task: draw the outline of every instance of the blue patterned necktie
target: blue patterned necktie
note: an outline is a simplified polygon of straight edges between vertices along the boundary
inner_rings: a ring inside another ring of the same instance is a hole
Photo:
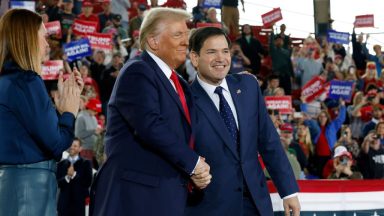
[[[219,95],[220,103],[219,108],[220,114],[231,136],[236,147],[237,149],[238,143],[238,131],[233,113],[231,109],[222,92],[223,88],[220,86],[218,86],[215,90],[214,92]]]

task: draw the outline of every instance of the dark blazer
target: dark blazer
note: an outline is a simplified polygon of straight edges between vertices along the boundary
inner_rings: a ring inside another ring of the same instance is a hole
[[[298,187],[288,160],[280,142],[279,136],[267,112],[261,91],[255,78],[248,75],[236,75],[228,75],[226,79],[237,113],[239,126],[240,146],[239,154],[234,146],[224,123],[215,105],[196,79],[191,88],[195,99],[198,117],[196,131],[196,152],[206,158],[206,162],[211,166],[212,182],[203,192],[202,201],[198,204],[187,208],[186,215],[202,215],[206,216],[231,215],[242,215],[243,199],[243,182],[246,182],[253,201],[254,201],[260,214],[264,216],[273,215],[272,206],[264,174],[258,159],[259,152],[272,177],[281,197],[289,195],[298,191]]]
[[[91,185],[92,179],[92,169],[90,161],[79,158],[74,164],[74,169],[76,172],[75,178],[71,179],[69,183],[65,180],[65,176],[67,175],[67,171],[70,165],[70,160],[66,159],[58,163],[57,170],[57,174],[58,186],[60,190],[57,208],[59,216],[85,216],[85,201],[88,196],[89,198],[89,189]]]
[[[183,214],[187,195],[187,182],[198,160],[198,156],[188,145],[192,132],[191,127],[186,120],[180,100],[171,83],[147,52],[143,52],[140,58],[127,62],[122,69],[116,81],[108,106],[107,132],[105,138],[105,146],[108,159],[100,170],[93,187],[95,192],[93,215],[110,215],[149,216],[153,215],[160,216],[177,216]],[[188,103],[193,125],[195,114],[191,99],[191,95],[188,85],[180,79]]]
[[[243,52],[245,56],[247,56],[251,62],[250,68],[252,69],[252,73],[254,74],[258,74],[260,70],[261,64],[261,59],[260,54],[264,55],[266,54],[264,49],[262,45],[259,40],[253,37],[251,37],[249,44],[247,40],[244,36],[240,37],[237,41],[240,45]]]

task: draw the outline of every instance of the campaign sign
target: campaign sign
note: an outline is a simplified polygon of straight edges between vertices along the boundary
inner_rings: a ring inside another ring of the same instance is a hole
[[[275,110],[279,110],[280,114],[291,114],[293,110],[292,109],[292,103],[291,96],[267,96],[265,97],[266,107],[269,109]]]
[[[353,91],[354,83],[351,81],[346,81],[332,80],[330,83],[329,93],[328,94],[328,98],[334,99],[338,99],[341,98],[346,101],[349,102],[351,99]]]
[[[374,15],[372,14],[368,15],[364,15],[356,16],[355,19],[354,25],[356,28],[367,27],[374,27]]]
[[[11,9],[15,8],[26,9],[31,11],[35,11],[35,5],[36,5],[35,1],[11,1],[9,2],[10,8]]]
[[[72,27],[73,31],[74,34],[79,35],[87,35],[85,34],[96,32],[97,26],[97,22],[88,21],[77,19],[75,19],[75,20]]]
[[[89,33],[88,32],[87,37],[89,40],[92,48],[95,49],[99,49],[103,50],[108,51],[112,50],[113,46],[112,36],[111,34],[101,33]]]
[[[48,36],[49,35],[56,35],[60,37],[61,37],[61,26],[60,21],[52,21],[54,22],[49,22],[44,24],[45,27],[47,31]]]
[[[328,42],[342,44],[349,44],[349,38],[350,34],[347,32],[338,32],[333,30],[329,30],[327,33],[327,38]]]
[[[222,4],[222,0],[204,0],[203,5],[204,8],[209,8],[213,7],[219,9],[221,9]]]
[[[203,23],[199,22],[197,23],[196,24],[196,28],[211,27],[221,28],[220,29],[222,28],[222,24],[220,23]]]
[[[301,96],[305,98],[305,102],[307,103],[311,102],[321,95],[325,90],[324,86],[325,80],[319,76],[317,76],[312,79],[305,85],[304,85],[302,89]]]
[[[41,75],[43,80],[54,80],[58,79],[59,74],[60,70],[64,70],[63,60],[48,60],[50,61],[45,61],[42,66],[42,75]]]
[[[91,46],[89,41],[90,40],[86,38],[80,40],[68,43],[63,45],[64,47],[64,53],[66,54],[68,62],[76,61],[74,60],[80,59],[87,56],[91,56],[92,54]]]
[[[269,27],[273,25],[275,23],[280,20],[282,20],[282,16],[280,8],[276,8],[271,11],[262,15],[261,14],[262,20],[264,27]]]

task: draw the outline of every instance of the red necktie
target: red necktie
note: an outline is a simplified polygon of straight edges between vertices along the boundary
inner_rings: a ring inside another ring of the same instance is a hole
[[[177,92],[183,108],[185,116],[189,124],[191,125],[191,122],[189,110],[187,105],[185,95],[182,87],[180,83],[177,75],[175,71],[173,70],[170,78],[173,82],[175,86]],[[191,137],[189,145],[193,150],[194,148],[194,141],[193,137]]]
[[[191,125],[190,115],[188,107],[186,101],[185,95],[182,87],[178,79],[178,77],[175,71],[173,70],[170,78],[173,82],[175,86],[177,92],[183,108],[185,116],[189,124]],[[189,145],[191,149],[194,149],[194,140],[192,136],[189,141]],[[189,192],[192,192],[193,188],[193,185],[190,181],[187,186]]]
[[[184,111],[185,116],[189,124],[191,124],[190,115],[188,107],[186,101],[185,95],[182,87],[178,79],[178,77],[175,71],[172,70],[172,73],[170,78],[173,82],[174,84],[179,97]]]

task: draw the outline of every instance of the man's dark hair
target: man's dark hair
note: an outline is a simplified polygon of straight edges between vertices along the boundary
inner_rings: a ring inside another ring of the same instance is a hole
[[[274,80],[275,79],[279,79],[279,76],[275,74],[272,74],[268,76],[268,81]]]
[[[224,31],[222,29],[214,27],[203,27],[205,28],[200,28],[194,31],[191,35],[189,39],[189,50],[192,51],[193,51],[199,54],[200,51],[205,41],[209,38],[213,36],[218,36],[223,35],[226,39],[229,47],[230,45],[230,41],[228,37]]]
[[[80,146],[82,146],[82,140],[81,142],[80,138],[76,137],[74,137],[73,141],[78,141]]]

